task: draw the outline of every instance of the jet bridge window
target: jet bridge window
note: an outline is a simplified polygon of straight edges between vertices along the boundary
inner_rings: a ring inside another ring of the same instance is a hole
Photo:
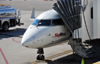
[[[38,26],[50,26],[51,22],[51,20],[41,20],[38,24]]]
[[[52,26],[60,25],[64,25],[64,23],[62,19],[57,19],[52,21]]]

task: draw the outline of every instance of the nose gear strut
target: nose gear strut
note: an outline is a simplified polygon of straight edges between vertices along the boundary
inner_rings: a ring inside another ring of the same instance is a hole
[[[37,60],[45,60],[45,56],[43,55],[44,53],[43,48],[39,48],[41,49],[38,49],[37,54],[40,54],[37,56]]]

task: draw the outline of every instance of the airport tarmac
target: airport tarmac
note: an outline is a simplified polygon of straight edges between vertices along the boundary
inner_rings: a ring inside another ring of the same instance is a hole
[[[8,32],[4,32],[0,31],[0,64],[81,64],[81,62],[82,58],[79,56],[75,54],[74,57],[72,53],[73,53],[73,52],[70,46],[70,45],[67,44],[67,42],[62,44],[59,44],[59,45],[47,48],[44,49],[44,54],[46,58],[45,61],[37,61],[36,58],[38,54],[37,53],[37,49],[31,49],[21,46],[21,40],[24,33],[28,27],[33,21],[31,20],[30,19],[32,11],[32,8],[35,7],[36,9],[35,13],[35,17],[36,17],[41,13],[44,11],[51,9],[52,9],[52,6],[55,1],[48,1],[44,2],[44,1],[35,0],[33,1],[0,1],[0,4],[10,4],[16,9],[21,9],[21,22],[25,24],[21,26],[15,26],[17,27],[10,28]],[[100,61],[100,55],[97,53],[95,53],[93,57],[88,59],[85,59],[85,64],[90,64]],[[98,49],[100,49],[99,47]],[[46,6],[47,5],[49,6]]]
[[[51,1],[37,0],[33,0],[29,1],[29,0],[24,1],[20,0],[13,0],[11,1],[0,1],[0,4],[10,4],[13,8],[18,9],[29,11],[32,11],[33,7],[35,7],[35,10],[38,11],[45,11],[51,9],[52,9],[53,5],[56,1],[55,0]]]

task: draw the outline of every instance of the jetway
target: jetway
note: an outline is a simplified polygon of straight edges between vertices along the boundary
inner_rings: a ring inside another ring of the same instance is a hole
[[[81,6],[81,1],[79,0],[80,1],[70,0],[58,0],[56,4],[55,2],[53,9],[55,9],[60,15],[64,22],[72,33],[73,33],[75,29],[77,29],[81,27],[80,15],[81,11],[81,7],[80,4]]]
[[[99,30],[100,24],[99,26],[100,22],[99,20],[100,14],[99,15],[100,11],[99,13],[100,9],[100,6],[99,8],[100,4],[100,0],[57,0],[57,3],[55,3],[53,9],[57,11],[63,20],[65,24],[69,29],[72,34],[72,37],[69,39],[70,43],[71,46],[74,51],[79,55],[83,57],[88,58],[92,56],[92,52],[91,52],[87,49],[84,47],[82,43],[87,42],[85,41],[89,40],[87,41],[100,39],[100,28]]]
[[[57,3],[55,3],[53,9],[57,11],[60,15],[64,22],[67,27],[69,28],[70,32],[72,32],[73,36],[73,38],[81,38],[83,43],[84,41],[89,40],[90,40],[89,37],[90,34],[91,39],[100,39],[100,35],[99,37],[100,34],[99,23],[100,25],[99,20],[100,13],[99,15],[100,11],[99,13],[100,9],[99,8],[100,3],[99,5],[100,1],[98,0],[57,0]],[[75,32],[78,32],[79,30],[79,37],[78,34]],[[86,21],[86,25],[85,23]],[[87,29],[86,27],[87,25]],[[87,32],[88,29],[88,33]],[[89,35],[87,34],[89,33]]]

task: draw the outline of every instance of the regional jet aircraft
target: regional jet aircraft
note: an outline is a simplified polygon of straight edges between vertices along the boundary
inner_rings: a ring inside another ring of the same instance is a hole
[[[44,12],[38,16],[28,28],[25,33],[22,39],[22,43],[21,41],[22,46],[26,46],[25,47],[38,49],[38,54],[39,54],[37,58],[37,60],[43,60],[45,59],[43,54],[44,52],[43,53],[43,48],[53,46],[61,43],[69,39],[69,38],[71,34],[68,28],[64,25],[63,21],[59,15],[55,10],[51,10]]]

